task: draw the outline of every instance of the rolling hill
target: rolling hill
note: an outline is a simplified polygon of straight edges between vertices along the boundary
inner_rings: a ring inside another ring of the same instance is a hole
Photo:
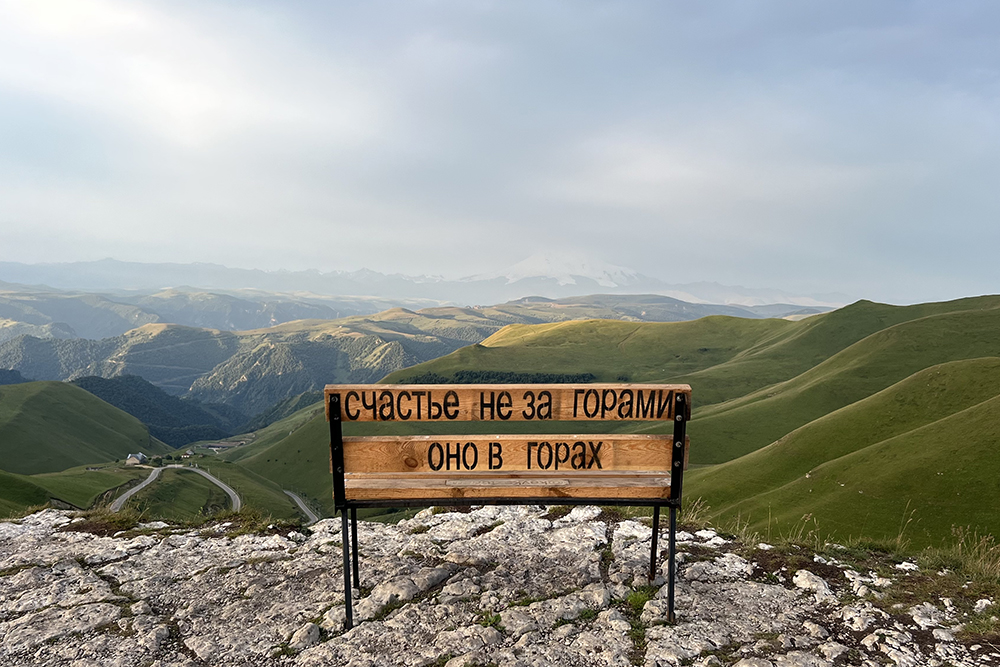
[[[322,508],[328,517],[333,515],[332,484],[329,468],[329,427],[319,407],[319,413],[302,420],[296,418],[308,416],[308,409],[270,426],[272,438],[268,441],[261,441],[255,449],[244,452],[234,451],[225,456],[238,461],[238,465],[275,483],[282,488],[292,491],[309,500],[314,506]]]
[[[7,517],[23,511],[29,507],[43,505],[49,501],[50,495],[46,490],[23,476],[10,473],[0,470],[0,517]]]
[[[899,307],[863,301],[833,312],[798,321],[710,317],[683,323],[568,322],[534,326],[510,326],[482,342],[441,358],[386,376],[386,382],[407,382],[428,372],[450,379],[462,370],[504,370],[562,373],[591,372],[597,381],[684,382],[694,387],[695,411],[690,431],[698,436],[698,446],[691,451],[692,463],[720,463],[758,449],[805,423],[878,391],[925,367],[956,359],[1000,355],[1000,340],[992,334],[1000,325],[1000,297],[990,296],[951,302]],[[661,428],[655,424],[642,430]]]
[[[475,347],[390,375],[386,380],[400,382],[429,372],[453,379],[461,370],[526,369],[548,372],[592,372],[602,381],[614,381],[617,373],[636,381],[690,382],[694,390],[695,412],[690,426],[692,463],[720,464],[690,471],[686,497],[703,497],[716,519],[749,521],[750,528],[789,531],[808,514],[826,535],[895,537],[909,509],[915,511],[906,533],[919,546],[949,538],[953,525],[994,532],[1000,529],[1000,519],[989,501],[998,491],[1000,426],[1000,297],[990,296],[899,308],[865,301],[799,322],[772,322],[769,329],[752,329],[761,323],[710,318],[683,324],[634,324],[596,322],[507,328]],[[736,334],[713,339],[713,329],[732,326]]]
[[[1000,358],[992,357],[944,363],[921,370],[877,393],[818,418],[758,450],[724,464],[690,471],[685,483],[688,498],[701,497],[712,509],[712,517],[728,521],[738,518],[757,531],[789,532],[807,513],[823,531],[843,538],[862,536],[893,538],[908,518],[914,519],[904,533],[918,546],[938,543],[955,526],[967,526],[985,533],[1000,533],[1000,515],[991,501],[1000,491]]]
[[[202,440],[217,440],[233,435],[246,420],[246,416],[233,408],[222,405],[204,405],[195,400],[185,399],[170,395],[140,377],[132,375],[124,375],[111,378],[88,376],[74,380],[70,383],[81,388],[137,418],[147,426],[154,437],[174,447],[178,447]]]
[[[133,417],[79,388],[61,382],[31,382],[21,384],[0,386],[0,468],[9,472],[28,474],[58,471],[83,464],[104,462],[126,457],[129,453],[139,451],[149,454],[173,452],[172,448],[152,438],[144,425]]]
[[[195,350],[225,349],[226,358],[192,381],[192,395],[229,396],[230,402],[265,406],[287,399],[271,414],[278,419],[316,395],[293,399],[293,388],[345,381],[373,382],[386,370],[385,382],[405,382],[432,375],[443,379],[541,373],[588,376],[597,381],[688,382],[694,389],[691,462],[697,464],[688,474],[685,496],[704,499],[712,516],[723,523],[738,520],[756,530],[790,532],[805,524],[832,536],[894,537],[907,519],[906,534],[917,545],[936,544],[950,536],[953,525],[993,532],[1000,530],[1000,517],[988,501],[1000,488],[1000,336],[1000,297],[993,296],[903,307],[861,301],[836,311],[801,319],[757,319],[717,315],[681,322],[641,322],[628,319],[524,322],[547,312],[581,314],[585,305],[509,304],[494,308],[391,310],[373,317],[291,323],[267,329],[234,333],[151,325],[127,334],[144,340],[101,363],[146,364],[166,372],[164,360],[186,353],[188,335]],[[327,424],[319,404],[306,406],[257,432],[252,443],[229,451],[209,463],[263,489],[260,503],[280,502],[280,489],[295,491],[329,514],[331,509]],[[357,426],[358,433],[453,431],[458,426],[378,424]],[[588,424],[599,431],[648,430],[649,424]],[[438,359],[396,370],[402,364],[451,349]],[[515,432],[538,425],[510,424]],[[0,393],[30,385],[0,386]],[[564,432],[574,425],[546,425]],[[74,341],[51,341],[57,347]]]
[[[723,403],[703,408],[691,425],[692,433],[697,433],[706,448],[696,460],[700,462],[719,463],[753,451],[770,443],[800,426],[877,392],[924,368],[950,361],[988,356],[1000,356],[1000,339],[995,335],[1000,328],[1000,308],[989,308],[930,315],[887,327],[866,337],[795,377]]]
[[[143,292],[121,291],[100,293],[4,283],[0,283],[0,342],[24,334],[45,338],[80,338],[97,339],[117,336],[145,324],[164,323],[223,330],[244,330],[260,328],[306,318],[329,319],[368,314],[403,305],[436,305],[440,302],[423,299],[387,299],[376,297],[328,297],[310,294],[284,294],[254,290],[210,291],[181,287]]]
[[[99,501],[107,502],[116,496],[119,488],[148,476],[150,472],[147,468],[132,467],[112,463],[80,466],[52,473],[43,473],[24,477],[44,489],[49,497],[82,509],[90,508]]]

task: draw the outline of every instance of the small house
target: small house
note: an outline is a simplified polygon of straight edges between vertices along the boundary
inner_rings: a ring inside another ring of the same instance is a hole
[[[135,454],[130,454],[125,460],[125,465],[130,466],[145,464],[149,461],[145,454],[139,452]]]

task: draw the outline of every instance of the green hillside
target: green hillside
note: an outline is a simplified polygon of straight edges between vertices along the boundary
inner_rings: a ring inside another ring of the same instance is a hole
[[[23,511],[29,507],[46,504],[52,499],[83,509],[91,508],[98,499],[119,487],[134,479],[146,477],[149,473],[149,469],[119,467],[113,464],[97,466],[82,466],[57,472],[34,475],[21,475],[0,471],[0,517]]]
[[[324,411],[322,402],[318,401],[300,409],[290,415],[259,430],[254,433],[252,442],[246,445],[234,448],[219,455],[220,459],[235,462],[256,455],[284,439],[318,415],[322,415]]]
[[[592,373],[597,381],[615,381],[624,376],[636,382],[658,381],[712,367],[727,361],[763,342],[788,333],[800,324],[783,320],[754,320],[716,316],[688,322],[670,323],[640,323],[600,320],[532,325],[510,325],[477,345],[467,347],[447,356],[387,375],[384,382],[406,382],[415,376],[431,372],[450,379],[460,370],[511,372]]]
[[[310,391],[280,401],[256,416],[244,425],[245,430],[249,432],[261,430],[271,424],[284,419],[305,408],[315,405],[323,400],[323,391]]]
[[[811,514],[823,531],[845,538],[852,536],[895,537],[909,507],[914,519],[905,533],[919,546],[934,543],[949,535],[952,525],[967,526],[994,533],[1000,530],[1000,516],[991,500],[1000,490],[1000,357],[950,362],[920,371],[882,391],[803,426],[770,445],[726,464],[689,471],[685,493],[690,498],[702,497],[716,519],[749,521],[751,528],[766,532],[769,519],[774,531],[788,531],[806,514]]]
[[[49,502],[49,493],[44,489],[23,476],[10,473],[0,470],[0,518],[4,518],[21,512],[28,507],[43,505]]]
[[[224,405],[206,406],[195,400],[185,399],[170,395],[141,377],[133,375],[123,375],[111,378],[89,376],[76,379],[72,383],[139,419],[147,426],[154,437],[174,447],[178,447],[202,440],[218,440],[232,435],[247,417],[235,409]]]
[[[614,381],[623,375],[640,382],[660,381],[685,382],[697,387],[696,406],[705,406],[729,400],[797,376],[871,334],[896,324],[943,313],[1000,308],[1000,296],[990,296],[902,307],[861,301],[836,311],[794,322],[783,320],[751,320],[718,316],[680,323],[641,323],[602,321],[564,322],[533,326],[509,326],[477,345],[469,346],[447,356],[387,375],[384,382],[406,382],[411,377],[432,372],[450,379],[460,370],[480,370],[565,373],[592,372],[599,381]]]
[[[33,475],[29,477],[32,482],[45,489],[52,498],[58,499],[83,509],[91,508],[103,495],[114,496],[118,494],[112,491],[133,480],[145,478],[151,472],[145,468],[128,467],[111,464],[98,466],[90,465],[72,468],[58,472]]]
[[[988,500],[997,492],[1000,386],[1000,297],[992,296],[904,307],[863,302],[797,322],[752,322],[714,317],[681,324],[569,323],[505,329],[481,344],[385,378],[397,382],[432,373],[453,379],[462,371],[501,370],[595,374],[599,380],[688,382],[694,389],[695,412],[690,426],[692,463],[723,463],[690,471],[685,496],[704,498],[716,519],[750,521],[750,528],[778,530],[788,531],[807,514],[819,522],[819,531],[842,536],[897,536],[908,502],[915,513],[907,534],[919,545],[947,539],[954,524],[996,532],[1000,518]],[[669,425],[643,424],[634,430],[663,431]]]
[[[691,425],[692,438],[697,434],[699,446],[696,454],[692,449],[692,460],[701,463],[721,463],[763,447],[800,426],[879,391],[924,368],[949,361],[989,356],[1000,356],[1000,308],[969,310],[928,316],[888,327],[865,338],[794,378],[718,405],[701,408]]]
[[[981,297],[950,302],[899,307],[862,301],[842,309],[796,322],[713,317],[682,323],[571,322],[531,326],[511,325],[478,345],[464,348],[450,355],[386,376],[386,382],[404,382],[433,373],[451,379],[463,371],[508,371],[594,374],[598,382],[615,380],[685,382],[694,388],[695,411],[690,433],[698,440],[690,455],[695,463],[720,463],[766,445],[799,426],[882,389],[922,368],[951,360],[1000,354],[1000,340],[992,335],[1000,323],[1000,297]],[[638,430],[661,430],[663,425],[646,425]]]
[[[1000,307],[1000,297],[988,296],[945,302],[899,306],[860,301],[830,313],[802,320],[787,329],[786,335],[767,340],[722,364],[675,378],[676,381],[688,383],[698,387],[698,405],[710,405],[741,396],[799,375],[842,350],[876,332],[891,326],[933,315]]]
[[[240,460],[239,465],[277,484],[280,488],[290,490],[311,501],[314,506],[322,508],[327,516],[333,515],[332,481],[329,469],[329,426],[321,412],[302,424],[295,430],[254,454]]]
[[[104,462],[126,457],[131,452],[141,451],[147,454],[168,453],[173,449],[149,436],[146,427],[133,417],[102,401],[84,390],[59,382],[32,382],[21,384],[0,386],[0,467],[10,472],[29,474],[58,471],[83,464]]]
[[[249,469],[212,456],[206,456],[197,458],[197,465],[206,470],[230,486],[237,492],[246,508],[259,510],[263,515],[270,515],[276,519],[300,519],[300,513],[294,503],[283,491],[281,486]]]
[[[126,507],[134,508],[145,517],[181,521],[193,520],[231,509],[231,503],[227,494],[219,487],[199,474],[182,469],[165,469],[157,481],[136,494],[125,503]]]

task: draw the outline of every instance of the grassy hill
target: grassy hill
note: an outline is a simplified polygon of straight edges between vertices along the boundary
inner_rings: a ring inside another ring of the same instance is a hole
[[[246,431],[258,431],[299,411],[322,401],[323,397],[323,391],[310,391],[277,402],[266,411],[260,413],[244,425]]]
[[[251,470],[214,456],[207,456],[196,459],[197,466],[208,471],[233,488],[240,496],[245,507],[258,510],[265,515],[270,515],[276,519],[295,519],[300,517],[299,511],[292,500],[284,493],[281,486]]]
[[[954,525],[997,531],[1000,517],[987,499],[996,493],[1000,459],[996,452],[1000,403],[1000,297],[992,296],[904,307],[863,302],[800,321],[755,321],[713,318],[678,324],[591,322],[507,328],[478,345],[386,377],[398,383],[429,372],[453,379],[463,370],[518,370],[559,373],[591,372],[600,380],[689,382],[694,389],[695,415],[690,427],[692,463],[723,463],[689,472],[686,496],[704,498],[716,519],[748,521],[751,528],[790,531],[806,514],[818,522],[819,530],[838,535],[896,536],[908,507],[916,511],[906,533],[919,545],[948,538]],[[665,425],[640,425],[639,431],[664,430]]]
[[[991,501],[1000,491],[1000,357],[950,362],[924,369],[864,399],[815,420],[755,452],[717,466],[690,471],[686,480],[686,496],[704,499],[716,519],[740,519],[756,530],[788,531],[808,513],[823,531],[845,538],[852,536],[894,537],[911,511],[913,520],[905,534],[920,546],[938,542],[955,524],[993,533],[1000,531],[1000,515]]]
[[[202,405],[199,401],[172,396],[138,376],[124,375],[111,378],[89,376],[73,380],[72,384],[89,392],[135,417],[146,424],[153,436],[171,446],[176,447],[203,440],[218,440],[232,435],[247,417],[235,409],[222,405]]]
[[[332,484],[329,468],[329,427],[322,413],[310,415],[308,409],[269,427],[271,431],[255,443],[255,449],[242,452],[231,452],[228,456],[244,454],[239,460],[238,465],[277,484],[280,488],[293,491],[323,510],[327,516],[333,515]],[[289,432],[284,429],[297,423],[293,420],[304,418]]]
[[[951,302],[900,307],[862,301],[839,310],[797,322],[711,317],[684,323],[567,322],[534,326],[510,326],[482,342],[441,358],[386,376],[386,382],[404,382],[431,373],[452,379],[463,370],[499,370],[594,374],[598,382],[614,380],[687,382],[694,388],[695,411],[690,433],[698,442],[690,457],[696,463],[720,463],[758,449],[811,420],[878,391],[923,368],[950,360],[1000,354],[1000,340],[992,335],[1000,324],[1000,297],[982,297]],[[659,430],[663,425],[646,425],[638,430]]]
[[[0,519],[22,512],[27,507],[42,505],[49,502],[50,494],[44,489],[25,477],[0,470]]]
[[[182,521],[188,521],[211,515],[231,508],[230,500],[227,494],[219,487],[199,474],[182,469],[165,469],[157,481],[136,494],[125,503],[125,507],[134,508],[146,517]]]
[[[321,399],[302,408],[292,414],[269,425],[255,432],[251,443],[230,450],[219,455],[221,459],[236,462],[253,456],[265,450],[289,436],[295,431],[318,416],[323,419],[324,408]]]
[[[133,417],[76,387],[61,382],[31,382],[21,384],[0,386],[0,467],[6,471],[27,474],[58,471],[89,463],[104,462],[126,457],[130,452],[141,451],[148,454],[173,452],[170,447],[150,437],[147,428]]]
[[[626,376],[632,381],[647,382],[687,374],[729,361],[742,352],[795,328],[798,323],[782,320],[754,320],[716,316],[688,322],[670,323],[641,323],[601,320],[553,323],[538,325],[510,325],[477,345],[467,347],[447,356],[387,375],[384,382],[407,382],[415,376],[432,372],[449,379],[462,370],[510,372],[591,373],[598,382],[614,381]]]
[[[0,517],[24,511],[28,507],[43,505],[54,499],[82,509],[90,508],[106,494],[115,495],[114,490],[135,479],[142,478],[149,474],[149,470],[107,464],[95,466],[91,465],[72,468],[58,472],[33,475],[21,475],[0,471]]]
[[[691,425],[692,434],[697,434],[701,443],[697,457],[692,453],[692,460],[709,463],[719,463],[759,449],[802,425],[877,392],[922,369],[948,361],[989,356],[1000,356],[1000,308],[967,310],[928,316],[894,325],[872,334],[795,377],[726,402],[700,409]]]
[[[110,464],[81,466],[57,472],[32,475],[27,478],[47,491],[49,496],[83,509],[91,508],[99,500],[108,501],[118,494],[113,491],[135,480],[145,478],[149,473],[149,469]]]

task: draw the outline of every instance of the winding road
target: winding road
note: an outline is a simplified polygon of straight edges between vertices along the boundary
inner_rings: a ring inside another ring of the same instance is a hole
[[[110,512],[117,512],[121,510],[125,502],[132,496],[156,480],[160,474],[163,468],[154,468],[146,479],[138,485],[128,490],[118,498],[111,503],[110,508]]]
[[[242,504],[241,499],[234,489],[209,473],[199,468],[194,468],[176,464],[172,464],[164,468],[183,469],[192,472],[198,473],[224,490],[230,498],[233,511],[240,511]],[[112,512],[117,512],[121,510],[125,502],[133,495],[153,482],[159,477],[160,473],[163,468],[154,468],[148,477],[140,484],[130,489],[112,503],[110,507]]]
[[[320,519],[303,501],[299,496],[292,492],[284,489],[284,493],[291,497],[298,507],[306,516],[308,521],[305,525],[310,525],[319,521]]]

